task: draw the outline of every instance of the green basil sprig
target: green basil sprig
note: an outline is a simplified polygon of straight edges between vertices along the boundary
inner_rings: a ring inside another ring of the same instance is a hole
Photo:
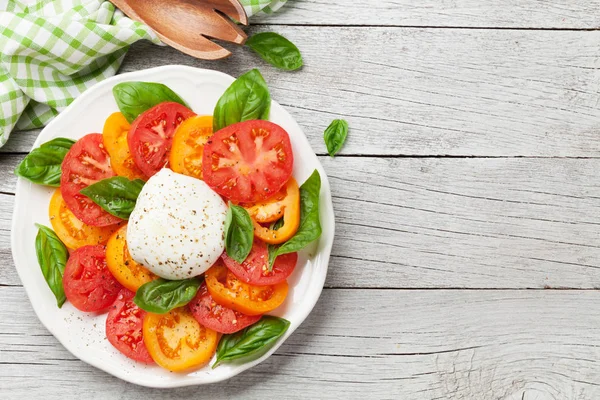
[[[261,56],[260,57],[275,67],[285,70],[296,70],[303,66],[303,62],[302,57],[298,48],[290,41],[284,37],[274,32],[264,32],[253,35],[246,41],[246,45]]]
[[[79,192],[88,197],[105,210],[113,215],[123,219],[128,219],[135,206],[138,197],[145,183],[145,182],[139,179],[134,180],[130,180],[124,177],[111,177],[100,181],[88,186]]]
[[[66,264],[69,257],[69,253],[66,247],[54,232],[49,228],[45,226],[37,224],[39,229],[35,241],[36,255],[44,277],[48,285],[55,297],[59,308],[65,303],[66,297],[64,292],[62,279]]]
[[[322,230],[319,217],[319,198],[321,183],[321,177],[316,169],[312,174],[300,187],[300,224],[298,229],[294,236],[280,246],[268,245],[269,271],[273,268],[274,263],[277,256],[298,251],[306,246],[320,237]]]
[[[225,228],[225,244],[227,255],[240,264],[244,261],[252,249],[254,234],[254,229],[252,221],[247,211],[242,207],[233,204],[229,201],[229,207],[226,215]]]
[[[331,157],[334,157],[337,152],[341,149],[343,145],[346,140],[348,132],[348,124],[346,120],[340,119],[334,119],[324,132],[324,140],[327,147],[328,152]]]
[[[141,113],[163,102],[176,102],[188,107],[188,105],[172,90],[164,84],[149,82],[142,82],[135,81],[131,82],[123,82],[118,84],[113,87],[113,94],[120,111],[131,124]]]
[[[134,300],[135,304],[146,311],[158,314],[164,314],[175,308],[183,306],[190,302],[195,296],[203,280],[195,277],[190,279],[169,281],[161,278],[151,281],[139,287],[135,295]]]
[[[248,120],[254,120],[259,119],[266,120],[269,118],[271,102],[270,94],[265,80],[257,69],[254,69],[241,76],[229,86],[216,104],[213,115],[213,128],[214,132],[232,124]]]
[[[242,358],[250,361],[259,357],[275,344],[276,341],[286,332],[290,325],[290,322],[282,318],[271,316],[263,316],[259,321],[239,332],[232,334],[224,335],[221,339],[217,348],[217,357],[212,369],[216,368],[220,363]]]
[[[61,165],[65,156],[75,141],[65,138],[56,138],[31,151],[16,168],[14,172],[15,174],[32,182],[38,184],[56,187],[60,186],[61,172]]]

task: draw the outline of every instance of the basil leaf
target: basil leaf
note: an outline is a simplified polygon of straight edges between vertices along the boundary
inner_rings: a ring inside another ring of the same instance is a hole
[[[217,348],[217,357],[212,369],[216,368],[220,363],[241,358],[245,358],[249,361],[258,358],[274,345],[277,340],[286,332],[290,325],[290,322],[282,318],[271,316],[263,316],[259,321],[239,332],[233,334],[223,335]]]
[[[316,169],[300,188],[300,224],[298,230],[294,236],[280,246],[272,248],[268,248],[269,260],[269,267],[271,270],[277,256],[298,251],[320,237],[322,230],[319,217],[319,198],[321,183],[320,175]]]
[[[303,66],[303,62],[302,57],[298,48],[290,41],[284,37],[274,32],[264,32],[253,35],[246,41],[246,45],[261,56],[260,57],[275,67],[285,70],[296,70]]]
[[[176,102],[187,107],[188,106],[177,94],[164,84],[149,82],[123,82],[118,84],[113,87],[113,94],[120,111],[131,124],[141,113],[163,102]]]
[[[213,131],[215,132],[229,125],[243,121],[260,119],[265,120],[269,118],[271,99],[267,85],[259,71],[254,69],[241,76],[229,86],[216,104],[213,115]]]
[[[48,285],[55,297],[59,308],[65,303],[66,297],[64,292],[62,279],[66,264],[69,257],[69,253],[66,247],[52,230],[45,226],[36,224],[39,229],[35,241],[36,255],[44,277]]]
[[[137,179],[132,181],[124,177],[117,176],[105,179],[88,186],[81,190],[80,193],[88,197],[105,210],[113,215],[123,219],[128,219],[135,206],[138,197],[145,183],[144,181]]]
[[[267,244],[268,260],[268,269],[270,273],[273,269],[274,263],[277,256],[278,256],[277,252],[278,248],[278,246],[270,244]]]
[[[39,184],[56,187],[60,186],[61,172],[61,165],[65,156],[75,141],[64,138],[56,138],[31,151],[16,168],[14,172],[16,175],[26,179],[34,183]]]
[[[227,255],[240,264],[244,261],[252,249],[254,233],[254,229],[252,221],[247,211],[242,207],[233,204],[229,201],[229,208],[227,212],[225,224],[225,244]]]
[[[268,271],[272,271],[274,264],[275,259],[277,255],[276,256],[276,251],[278,247],[278,246],[270,244],[267,244],[268,258]],[[273,230],[277,230],[284,225],[284,218],[281,218],[275,222],[271,224],[270,229]]]
[[[281,218],[271,225],[270,229],[273,230],[279,230],[284,224],[284,220],[285,219]]]
[[[190,302],[195,296],[203,280],[196,278],[170,281],[160,278],[146,283],[139,287],[135,295],[134,300],[135,304],[146,311],[158,314],[164,314],[175,308],[183,306]]]
[[[334,157],[337,152],[341,149],[347,137],[348,131],[348,124],[346,120],[341,119],[337,119],[332,121],[330,125],[327,128],[324,133],[324,140],[327,147],[328,152],[331,157]]]

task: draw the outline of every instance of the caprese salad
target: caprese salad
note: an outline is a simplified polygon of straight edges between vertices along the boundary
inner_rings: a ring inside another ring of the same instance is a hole
[[[321,236],[319,217],[320,176],[316,170],[300,187],[292,175],[294,157],[288,132],[268,120],[271,101],[266,83],[256,69],[239,77],[218,100],[213,115],[197,115],[176,93],[162,83],[127,82],[116,85],[113,92],[120,111],[107,117],[102,133],[90,133],[75,141],[63,138],[54,139],[33,150],[16,169],[16,174],[33,182],[57,187],[48,205],[51,228],[40,225],[35,244],[40,268],[60,308],[66,300],[83,312],[106,313],[106,339],[128,358],[144,363],[154,363],[171,371],[189,371],[206,365],[216,355],[214,367],[223,362],[251,360],[263,354],[287,331],[289,321],[268,314],[282,305],[288,293],[287,279],[297,266],[297,252]]]

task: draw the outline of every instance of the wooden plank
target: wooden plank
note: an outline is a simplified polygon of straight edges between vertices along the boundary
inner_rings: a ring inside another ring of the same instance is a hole
[[[252,66],[260,67],[270,86],[273,98],[280,102],[300,123],[317,153],[326,154],[322,136],[325,127],[336,117],[349,120],[351,132],[341,154],[354,155],[554,156],[597,157],[600,152],[600,143],[597,139],[600,128],[600,93],[597,89],[600,79],[597,68],[600,31],[566,31],[438,29],[293,27],[260,27],[260,30],[274,29],[290,38],[303,50],[306,66],[298,73],[282,72],[266,65],[248,50],[241,49],[230,59],[214,62],[201,62],[174,50],[145,43],[136,44],[128,55],[122,68],[122,72],[169,64],[180,64],[217,69],[237,76]],[[12,142],[2,151],[28,151],[35,135],[30,133]]]
[[[600,185],[596,185],[600,159],[468,159],[340,158],[320,157],[331,182],[336,218],[336,236],[326,285],[330,287],[455,288],[535,288],[551,287],[600,288]],[[19,285],[9,252],[9,229],[14,197],[10,195],[0,195],[0,263],[10,266],[0,270],[0,283]],[[8,156],[0,170],[0,190],[10,192],[14,190],[14,177],[10,172],[21,156]]]
[[[4,146],[0,148],[0,161],[4,157],[3,153],[24,153],[30,151],[36,138],[41,130],[42,129],[34,129],[34,130],[14,132],[11,135],[9,139]]]
[[[21,161],[25,156],[21,154],[4,154],[0,156],[0,193],[14,194],[15,193],[17,177],[14,174],[14,170]]]
[[[600,5],[599,0],[555,0],[551,2],[531,0],[504,0],[500,2],[483,2],[476,0],[459,0],[447,1],[423,0],[416,2],[409,0],[370,0],[358,2],[347,0],[337,0],[333,2],[325,2],[317,0],[291,0],[277,13],[261,17],[254,16],[251,20],[251,24],[334,25],[372,25],[458,27],[535,28],[588,29],[600,27],[599,20],[597,16]],[[35,0],[24,0],[31,3]]]
[[[551,2],[542,2],[534,0],[506,0],[498,2],[471,0],[442,1],[436,0],[424,0],[417,2],[409,0],[373,0],[357,2],[350,0],[338,0],[334,2],[325,2],[317,0],[292,0],[278,13],[262,18],[252,19],[252,23],[282,24],[337,25],[372,25],[457,27],[548,28],[575,29],[599,27],[598,11],[600,7],[600,2],[596,0],[589,1],[579,0],[555,0]]]
[[[0,288],[0,299],[5,306],[0,309],[0,385],[6,398],[29,398],[62,399],[66,397],[153,399],[174,399],[195,396],[201,391],[203,398],[242,398],[247,399],[296,398],[339,399],[342,392],[345,398],[402,399],[535,399],[534,393],[541,399],[594,399],[600,397],[600,362],[599,312],[592,312],[600,303],[600,294],[596,291],[513,291],[325,290],[310,316],[272,358],[225,383],[172,390],[153,390],[126,384],[75,359],[43,328],[33,313],[22,288]]]

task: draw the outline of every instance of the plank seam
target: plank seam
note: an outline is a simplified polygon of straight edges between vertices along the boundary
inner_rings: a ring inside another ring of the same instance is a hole
[[[389,28],[412,29],[448,29],[471,30],[503,30],[526,31],[554,31],[591,32],[600,30],[600,27],[586,28],[551,27],[515,27],[501,26],[497,27],[475,26],[427,25],[422,26],[418,25],[411,25],[391,24],[387,25],[367,24],[315,24],[293,23],[275,23],[255,23],[250,25],[253,27],[269,27],[273,26],[288,27],[304,27],[327,28]]]
[[[391,155],[379,154],[337,154],[334,158],[383,158],[381,159],[390,158],[408,158],[406,159],[433,158],[480,159],[512,159],[516,158],[521,159],[572,159],[584,160],[589,159],[591,160],[600,159],[600,156],[533,156],[519,155],[509,156],[505,155],[491,156],[469,155],[452,155],[448,154],[430,155],[406,154]],[[323,157],[330,156],[327,153],[316,153],[317,156]]]

